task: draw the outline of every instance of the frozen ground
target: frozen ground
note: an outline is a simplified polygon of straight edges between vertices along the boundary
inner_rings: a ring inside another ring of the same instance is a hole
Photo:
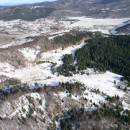
[[[103,33],[107,34],[111,33],[111,30],[119,25],[124,23],[126,21],[130,19],[128,18],[120,19],[118,19],[114,18],[116,19],[106,18],[102,19],[98,19],[83,17],[71,17],[68,19],[73,20],[77,21],[73,23],[69,26],[72,28],[77,28],[86,29],[87,31],[91,31],[96,32],[94,31],[99,31]]]
[[[21,45],[28,42],[33,41],[33,39],[34,37],[43,35],[45,36],[52,35],[52,36],[56,33],[66,32],[66,30],[64,26],[54,19],[37,19],[39,20],[32,21],[28,22],[30,21],[17,20],[11,21],[0,21],[0,37],[1,39],[0,44],[0,48],[7,48],[11,46],[16,46]]]
[[[130,24],[130,19],[127,21],[123,22],[120,24],[114,27],[111,31],[112,34],[117,34],[118,33],[117,29],[125,26]],[[125,34],[124,32],[120,34]],[[127,34],[130,34],[130,32],[128,33]]]
[[[114,83],[115,81],[117,85],[120,81],[120,79],[122,76],[112,73],[108,71],[104,73],[96,73],[91,69],[89,69],[85,71],[87,74],[76,74],[70,77],[66,77],[61,75],[56,74],[58,73],[53,74],[51,70],[52,65],[53,65],[57,66],[62,65],[62,59],[65,54],[70,54],[74,55],[76,50],[83,46],[85,44],[83,43],[79,44],[81,45],[77,45],[69,47],[65,49],[64,50],[60,49],[55,50],[44,53],[41,54],[41,58],[38,60],[42,61],[41,64],[31,64],[24,68],[16,69],[12,66],[6,63],[1,63],[0,66],[0,75],[4,75],[11,78],[17,78],[21,80],[22,82],[31,84],[30,85],[32,89],[34,86],[33,84],[37,82],[41,87],[45,85],[50,86],[57,86],[60,84],[58,83],[72,82],[70,83],[78,82],[85,85],[86,89],[86,90],[83,95],[83,97],[88,99],[97,104],[100,102],[104,102],[105,100],[105,98],[101,93],[104,93],[104,95],[113,96],[117,95],[122,98],[125,93],[121,90],[117,89],[115,83]],[[29,50],[28,53],[25,53],[25,57],[28,57],[29,53],[35,55],[34,50]],[[94,90],[98,90],[101,92],[99,95],[91,91]],[[75,98],[74,96],[73,98],[77,100],[76,96]],[[63,94],[62,92],[61,97]],[[88,74],[89,72],[89,76]]]
[[[91,69],[85,70],[86,73],[82,74],[83,73],[75,74],[70,77],[66,77],[52,72],[52,66],[56,67],[62,65],[62,59],[65,54],[71,54],[74,56],[76,50],[82,47],[86,43],[82,42],[81,44],[68,47],[64,49],[60,48],[55,50],[49,51],[42,53],[41,52],[37,60],[36,58],[40,51],[40,47],[36,44],[34,48],[29,47],[23,48],[25,47],[18,49],[18,50],[28,62],[27,66],[23,68],[16,68],[8,63],[4,62],[0,63],[0,75],[2,75],[6,76],[10,78],[16,78],[20,80],[24,83],[26,83],[30,84],[31,89],[32,88],[34,87],[34,83],[39,83],[39,86],[43,87],[44,85],[51,86],[58,86],[60,82],[61,83],[70,82],[80,82],[80,83],[85,85],[86,89],[87,90],[83,93],[83,97],[88,99],[97,104],[100,102],[104,102],[105,101],[105,97],[106,95],[110,96],[114,96],[117,95],[122,98],[124,96],[125,92],[116,88],[116,83],[117,85],[120,81],[121,76],[110,72],[108,71],[104,73],[96,73]],[[75,28],[84,29],[88,31],[100,31],[104,33],[110,33],[110,30],[116,26],[128,20],[128,18],[122,19],[97,19],[82,17],[69,17],[64,20],[56,21],[53,19],[42,19],[31,22],[23,21],[19,20],[7,22],[0,21],[0,30],[2,33],[7,33],[7,37],[10,35],[14,35],[8,41],[8,43],[3,44],[2,43],[1,48],[5,48],[9,46],[13,46],[21,44],[27,37],[37,36],[43,34],[47,36],[50,40],[59,35],[63,35],[66,32]],[[91,91],[98,90],[101,92],[97,94]],[[20,39],[18,38],[22,39],[16,44],[17,39]],[[77,100],[77,99],[73,94],[73,99]],[[6,35],[3,40],[6,41]],[[62,92],[61,96],[65,95]],[[15,34],[16,38],[13,38]],[[12,42],[15,43],[15,44],[12,44]]]
[[[40,51],[40,46],[36,46],[36,48],[30,48],[30,47],[19,49],[19,50],[28,61],[31,62],[35,61],[35,59],[36,59],[38,54]]]
[[[32,47],[28,46],[13,49],[20,54],[27,63],[25,67],[17,67],[9,64],[8,60],[2,63],[0,58],[0,75],[3,79],[0,78],[0,84],[7,78],[15,78],[20,80],[24,83],[28,83],[31,90],[37,87],[49,86],[53,91],[52,87],[58,87],[62,83],[67,83],[65,82],[73,83],[77,82],[82,84],[85,88],[82,93],[74,93],[71,95],[64,90],[60,91],[55,91],[51,93],[44,92],[40,91],[39,93],[32,93],[32,91],[28,93],[17,93],[11,97],[6,101],[2,101],[0,109],[0,118],[5,119],[0,121],[11,120],[11,125],[8,124],[10,129],[12,125],[13,127],[17,127],[17,125],[14,125],[12,122],[16,122],[16,116],[20,119],[31,117],[37,120],[35,125],[33,121],[31,124],[31,128],[34,129],[37,125],[41,127],[41,129],[47,129],[46,126],[49,125],[50,127],[50,113],[56,115],[61,112],[73,108],[78,108],[83,103],[84,107],[89,109],[94,107],[95,103],[98,107],[103,102],[107,102],[106,99],[107,96],[119,96],[122,102],[125,109],[130,109],[130,105],[126,102],[130,100],[124,100],[123,101],[124,97],[129,98],[126,93],[122,90],[115,87],[121,82],[120,80],[121,76],[108,71],[103,73],[94,72],[93,69],[88,69],[73,75],[74,76],[66,77],[52,72],[52,66],[58,67],[63,64],[62,59],[65,54],[70,54],[75,55],[75,51],[85,45],[83,41],[82,43],[72,46],[68,47],[64,49],[60,48],[58,49],[45,52],[41,52],[41,46],[36,44]],[[31,22],[23,21],[19,20],[7,22],[3,21],[0,21],[0,49],[4,52],[3,50],[9,47],[15,47],[31,41],[32,41],[34,36],[47,36],[49,40],[51,40],[56,37],[61,36],[66,33],[73,29],[79,29],[89,31],[100,31],[104,33],[109,33],[117,27],[129,19],[95,19],[83,17],[70,17],[63,20],[56,21],[53,19],[42,19]],[[5,129],[7,124],[5,121]],[[19,121],[18,121],[18,129],[19,127]],[[7,51],[5,51],[6,55]],[[34,83],[38,83],[37,85]],[[77,103],[77,107],[75,106]]]
[[[11,46],[18,46],[23,44],[29,42],[33,41],[33,38],[37,36],[47,36],[50,40],[57,36],[62,35],[67,32],[74,29],[90,31],[96,32],[94,31],[100,31],[103,33],[107,34],[111,33],[115,33],[115,29],[116,29],[122,25],[126,25],[125,24],[129,19],[130,18],[116,19],[99,19],[83,17],[68,17],[64,19],[55,20],[54,18],[47,19],[40,19],[33,21],[25,21],[21,20],[7,21],[0,21],[0,40],[1,38],[0,44],[0,48],[7,48]]]

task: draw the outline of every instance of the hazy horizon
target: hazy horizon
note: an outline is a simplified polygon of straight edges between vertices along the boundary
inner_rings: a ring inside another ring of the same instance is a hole
[[[35,3],[39,2],[52,1],[56,1],[54,0],[21,0],[23,1],[17,0],[0,0],[0,6],[10,6],[14,5],[27,4]]]

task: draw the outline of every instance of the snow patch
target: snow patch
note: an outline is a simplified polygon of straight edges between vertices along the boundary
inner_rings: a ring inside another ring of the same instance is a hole
[[[109,34],[112,29],[116,26],[121,24],[128,20],[130,18],[116,19],[108,18],[102,19],[88,18],[84,16],[85,17],[68,17],[68,19],[77,21],[75,22],[71,24],[70,23],[70,28],[77,28],[86,29],[88,31],[93,31],[91,32],[99,31],[106,34]]]
[[[28,116],[33,116],[37,115],[37,109],[39,109],[43,111],[44,111],[45,105],[45,99],[44,97],[40,98],[42,97],[37,93],[30,93],[32,94],[27,94],[22,96],[17,100],[17,104],[15,105],[17,105],[14,112],[9,116],[9,118],[13,118],[13,117],[17,116],[21,119],[22,118],[26,118]],[[42,100],[44,101],[43,104],[40,104],[39,101]]]
[[[55,50],[46,52],[42,54],[41,61],[45,61],[42,64],[32,65],[25,68],[13,70],[8,68],[8,72],[4,73],[5,75],[10,77],[11,78],[17,78],[21,80],[22,82],[31,84],[30,85],[31,90],[32,89],[37,86],[34,85],[36,83],[41,84],[41,87],[45,86],[43,85],[52,86],[57,86],[61,83],[65,83],[68,82],[73,83],[78,82],[85,85],[86,89],[85,93],[83,94],[84,98],[86,98],[97,104],[99,104],[99,102],[103,102],[105,101],[105,97],[102,94],[110,96],[114,96],[116,95],[122,98],[124,96],[125,92],[116,88],[116,84],[118,84],[120,81],[121,76],[108,71],[104,73],[95,73],[92,68],[84,71],[85,72],[89,71],[89,75],[84,73],[85,74],[74,74],[73,76],[67,77],[61,75],[53,74],[51,69],[52,65],[54,65],[59,66],[63,64],[62,59],[65,54],[72,54],[73,56],[75,55],[75,51],[85,45],[85,43],[82,43],[82,44],[69,47],[65,49],[64,50],[60,49]],[[101,92],[97,94],[91,91],[95,89],[100,91]],[[61,98],[67,95],[64,93],[60,93]],[[72,98],[76,99],[75,97]]]
[[[24,48],[19,50],[28,61],[35,61],[35,60],[37,56],[37,55],[40,51],[39,47],[36,48],[38,49],[34,48]]]

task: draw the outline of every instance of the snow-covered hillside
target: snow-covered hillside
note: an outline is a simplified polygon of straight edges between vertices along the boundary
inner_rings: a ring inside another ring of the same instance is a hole
[[[13,20],[15,21],[0,21],[0,37],[1,39],[0,44],[0,48],[7,48],[13,46],[17,46],[33,41],[33,37],[34,38],[37,36],[48,36],[48,37],[50,40],[57,36],[62,35],[67,32],[74,29],[89,31],[96,32],[94,31],[99,31],[103,33],[108,34],[114,32],[114,28],[115,29],[121,25],[124,25],[127,20],[128,22],[129,18],[115,19],[109,18],[105,19],[101,19],[82,17],[67,17],[64,19],[60,19],[50,18],[40,19],[33,21]]]
[[[74,56],[76,50],[84,46],[86,44],[83,42],[76,45],[70,46],[64,49],[62,48],[57,49],[45,52],[41,52],[40,48],[41,49],[39,45],[35,45],[34,47],[22,47],[17,49],[17,50],[23,57],[26,61],[27,62],[26,67],[21,68],[14,66],[7,62],[1,62],[0,65],[0,75],[5,76],[10,78],[14,78],[18,79],[24,83],[28,83],[33,89],[34,85],[33,84],[37,82],[40,86],[45,86],[43,85],[52,86],[57,86],[61,83],[70,82],[80,82],[80,83],[85,85],[86,87],[86,93],[89,93],[88,96],[84,95],[85,97],[89,98],[95,102],[96,103],[103,99],[104,101],[104,97],[100,98],[97,98],[97,95],[91,95],[93,93],[89,92],[93,89],[98,89],[106,95],[112,96],[117,95],[121,97],[123,97],[124,93],[123,91],[116,88],[116,84],[117,86],[119,82],[120,84],[120,79],[122,76],[108,72],[110,71],[103,73],[95,73],[92,68],[84,71],[85,74],[79,73],[69,77],[66,77],[53,72],[51,67],[57,67],[61,65],[62,65],[62,59],[65,54],[71,54]],[[23,21],[19,20],[6,22],[2,21],[0,21],[0,30],[4,32],[3,33],[7,32],[8,35],[15,35],[23,39],[28,37],[37,36],[43,34],[47,36],[49,40],[51,40],[55,37],[60,35],[61,36],[66,32],[67,32],[76,28],[83,29],[87,31],[100,31],[104,33],[110,33],[110,30],[116,26],[128,20],[128,18],[120,19],[98,19],[82,17],[67,17],[69,18],[62,19],[56,21],[55,19],[41,19],[31,22]],[[1,49],[5,47],[9,44],[9,47],[10,46],[15,46],[12,43],[3,45],[1,45]],[[22,43],[21,42],[20,40],[19,43],[15,44],[17,46]],[[16,42],[14,37],[12,40]]]
[[[1,70],[0,75],[4,75],[11,78],[16,78],[20,80],[24,83],[28,83],[32,89],[35,88],[35,85],[33,84],[38,83],[39,85],[39,87],[43,87],[44,85],[49,86],[57,86],[61,83],[71,82],[70,83],[78,82],[85,85],[86,89],[86,90],[84,93],[84,97],[90,100],[91,100],[97,104],[100,102],[105,101],[105,97],[100,94],[96,94],[90,91],[97,89],[102,93],[109,96],[114,96],[116,95],[122,98],[125,93],[121,90],[120,90],[115,86],[117,85],[121,82],[120,80],[122,76],[109,72],[110,71],[103,73],[94,72],[94,70],[93,69],[89,69],[84,71],[85,74],[80,73],[76,74],[73,74],[73,76],[67,77],[60,75],[57,74],[52,72],[52,66],[55,65],[55,67],[62,65],[62,59],[65,54],[70,54],[74,55],[76,50],[80,48],[85,45],[85,43],[81,43],[81,44],[69,47],[64,49],[65,50],[59,49],[47,52],[41,54],[41,59],[40,57],[39,61],[43,61],[39,64],[31,64],[28,66],[24,68],[16,69],[12,66],[8,64],[1,63],[1,67],[0,65]],[[34,52],[33,48],[31,51],[31,48],[28,52],[28,53],[24,53],[25,57],[28,57],[29,53],[31,56],[36,55],[36,53],[33,53]],[[115,83],[116,81],[116,85]]]
[[[88,31],[94,31],[92,32],[98,31],[106,34],[110,34],[112,29],[116,27],[118,27],[118,25],[122,24],[130,18],[118,19],[114,18],[116,19],[107,18],[101,19],[97,19],[84,17],[71,17],[68,19],[73,20],[77,20],[77,22],[75,22],[69,26],[72,28],[86,29]]]
[[[51,19],[42,19],[31,22],[23,21],[19,20],[7,22],[0,21],[0,38],[2,39],[0,43],[1,56],[0,63],[0,81],[1,87],[7,79],[16,79],[22,83],[11,85],[5,85],[1,91],[8,95],[7,91],[15,94],[9,96],[9,100],[7,100],[5,95],[5,101],[1,100],[0,109],[0,126],[4,124],[3,120],[8,122],[7,124],[10,128],[14,129],[15,123],[18,129],[21,122],[24,127],[26,126],[25,130],[30,128],[38,130],[46,129],[51,124],[57,124],[57,122],[54,123],[53,121],[58,114],[61,115],[66,111],[70,110],[74,108],[80,108],[84,107],[86,111],[87,110],[92,110],[98,107],[100,108],[104,103],[108,103],[108,98],[119,98],[119,101],[121,101],[124,109],[130,109],[129,101],[127,92],[125,90],[124,86],[119,88],[125,82],[121,80],[123,76],[113,73],[109,71],[104,72],[100,72],[96,71],[92,68],[88,68],[85,70],[74,73],[70,76],[64,76],[55,71],[57,67],[63,65],[63,59],[64,55],[68,54],[72,54],[73,58],[75,57],[75,52],[79,49],[85,46],[87,43],[84,38],[81,41],[74,45],[70,44],[64,47],[59,46],[54,49],[53,47],[47,50],[45,45],[52,45],[55,37],[62,36],[72,30],[77,30],[94,31],[100,31],[106,34],[111,33],[111,30],[128,20],[128,18],[120,19],[98,19],[82,17],[71,17],[57,20]],[[45,37],[38,44],[34,39],[37,35],[39,41],[40,37]],[[25,63],[26,65],[20,66],[21,59],[17,59],[19,56]],[[71,93],[67,90],[65,86],[67,83],[67,87],[72,87]],[[16,91],[11,91],[9,90],[15,87]],[[17,61],[16,65],[10,60]],[[34,40],[32,45],[29,42]],[[22,45],[26,42],[27,46]],[[78,88],[74,89],[77,84]],[[8,57],[12,57],[9,60]],[[32,120],[26,120],[30,118]],[[7,126],[1,126],[4,128]],[[28,42],[30,45],[28,47]],[[25,125],[24,123],[28,123]]]

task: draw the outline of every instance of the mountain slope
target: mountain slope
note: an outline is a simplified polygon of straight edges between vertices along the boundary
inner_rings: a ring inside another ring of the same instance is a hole
[[[37,8],[33,8],[33,7],[30,8],[22,6],[23,7],[13,7],[6,9],[2,9],[0,12],[0,19],[7,20],[19,19],[28,20],[34,20],[39,18],[43,18],[49,16],[51,12],[52,12],[56,9],[49,7],[44,7],[40,8],[42,7]]]
[[[6,20],[19,19],[29,20],[33,20],[50,16],[74,16],[85,15],[91,17],[128,17],[130,16],[129,11],[130,13],[130,1],[128,0],[105,0],[86,0],[88,1],[82,0],[57,0],[59,1],[49,2],[45,2],[27,5],[23,5],[10,7],[6,8],[0,10],[0,19]]]
[[[130,1],[128,0],[106,0],[108,1],[104,0],[86,0],[88,1],[80,0],[68,0],[70,1],[64,0],[60,0],[62,1],[57,2],[64,6],[65,9],[72,9],[74,11],[79,11],[81,14],[89,16],[98,17],[129,17],[130,7]]]

